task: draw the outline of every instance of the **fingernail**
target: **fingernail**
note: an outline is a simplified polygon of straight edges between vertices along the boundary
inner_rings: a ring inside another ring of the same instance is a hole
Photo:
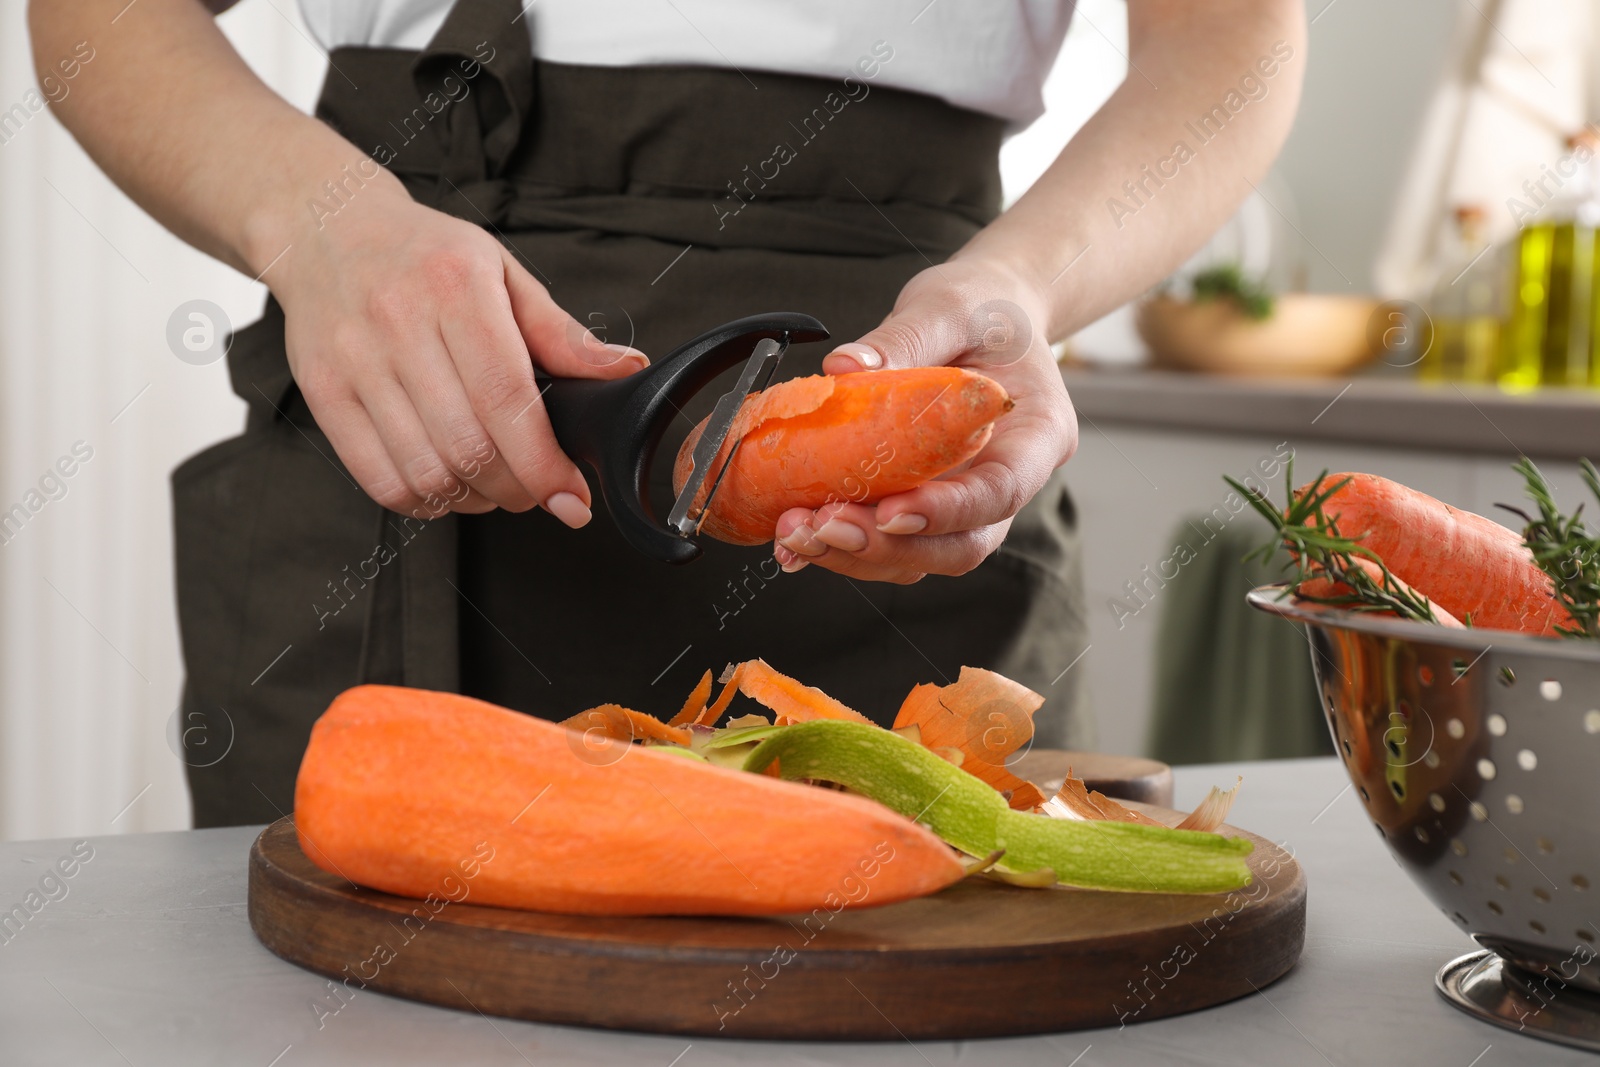
[[[599,345],[594,362],[604,366],[614,366],[620,363],[627,364],[630,373],[634,373],[649,366],[650,361],[646,354],[636,349],[627,346],[612,344]]]
[[[545,510],[573,529],[581,528],[591,521],[592,515],[590,508],[583,503],[581,499],[571,492],[562,491],[551,495],[543,504]]]
[[[814,533],[808,526],[803,525],[796,528],[778,542],[791,551],[803,556],[819,556],[827,552],[827,546],[818,542]]]
[[[883,365],[883,358],[879,352],[864,344],[857,342],[851,342],[836,346],[832,353],[847,356],[854,359],[863,367],[867,369],[877,369]]]
[[[877,524],[877,529],[882,532],[894,535],[910,535],[922,532],[928,525],[927,517],[913,513],[904,513],[895,516],[886,522]]]
[[[864,530],[852,523],[838,519],[831,519],[816,532],[817,539],[832,547],[845,551],[855,552],[867,548],[868,538]]]
[[[781,564],[781,570],[785,573],[795,573],[809,566],[809,561],[803,558],[797,558],[787,564]]]
[[[809,565],[807,560],[800,557],[794,552],[780,543],[774,546],[774,558],[780,565],[781,570],[785,573],[794,573]]]

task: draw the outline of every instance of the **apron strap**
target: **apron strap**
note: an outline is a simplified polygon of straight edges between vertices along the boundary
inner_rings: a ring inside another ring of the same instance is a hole
[[[412,65],[412,80],[423,107],[437,116],[429,125],[438,141],[443,158],[432,193],[431,206],[477,225],[501,226],[513,194],[503,177],[531,110],[534,83],[530,40],[523,10],[515,0],[456,0],[439,30]],[[457,521],[453,513],[422,523],[378,509],[378,541],[398,545],[398,560],[381,573],[368,603],[359,668],[361,680],[451,691],[459,688],[458,616],[462,608],[456,583]]]
[[[534,82],[532,49],[524,11],[515,0],[456,0],[439,30],[412,65],[412,79],[425,108],[441,113],[432,125],[443,155],[430,206],[475,224],[501,227],[514,194],[504,175],[533,108]]]

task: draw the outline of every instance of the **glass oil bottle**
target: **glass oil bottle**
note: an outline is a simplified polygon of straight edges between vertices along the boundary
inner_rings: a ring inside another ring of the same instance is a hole
[[[1600,224],[1600,182],[1596,182],[1596,140],[1589,130],[1568,139],[1569,155],[1562,162],[1583,160],[1579,166],[1558,166],[1557,170],[1572,170],[1572,176],[1562,183],[1537,217],[1523,227],[1513,242],[1514,275],[1510,313],[1502,342],[1498,380],[1506,389],[1521,390],[1541,386],[1589,386],[1600,369],[1595,350],[1600,346],[1600,310],[1595,300],[1600,248],[1595,228]]]
[[[1502,322],[1507,312],[1507,268],[1502,247],[1490,248],[1484,236],[1486,212],[1482,205],[1470,204],[1455,208],[1452,246],[1444,261],[1445,265],[1433,289],[1428,309],[1433,329],[1429,347],[1418,366],[1418,375],[1422,380],[1488,382],[1495,381],[1501,343]]]

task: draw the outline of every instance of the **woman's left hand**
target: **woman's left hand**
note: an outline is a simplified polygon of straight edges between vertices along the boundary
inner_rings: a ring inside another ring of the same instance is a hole
[[[1046,335],[1050,303],[1037,287],[1005,267],[975,257],[954,260],[919,273],[904,287],[890,316],[858,341],[838,346],[822,365],[827,373],[939,365],[964,366],[1001,382],[1016,406],[997,421],[990,441],[964,468],[908,492],[884,498],[875,505],[838,502],[817,510],[791,509],[778,518],[775,557],[788,572],[811,563],[854,578],[909,584],[929,574],[960,575],[972,570],[1000,546],[1016,513],[1043,488],[1052,472],[1072,457],[1078,438],[1076,417]]]

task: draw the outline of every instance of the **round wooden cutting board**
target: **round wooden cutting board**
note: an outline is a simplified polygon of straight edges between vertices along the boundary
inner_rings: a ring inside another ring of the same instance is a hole
[[[972,878],[934,895],[884,907],[764,919],[577,917],[457,904],[433,912],[421,902],[364,889],[316,867],[301,852],[290,818],[262,832],[250,855],[248,906],[252,928],[271,952],[347,985],[482,1013],[557,1023],[711,1036],[813,1040],[950,1039],[1046,1032],[1131,1023],[1215,1005],[1265,986],[1290,970],[1303,948],[1306,881],[1291,855],[1253,834],[1252,885],[1235,893],[1201,896],[1020,888]],[[1177,814],[1140,805],[1155,817],[1177,821]]]

